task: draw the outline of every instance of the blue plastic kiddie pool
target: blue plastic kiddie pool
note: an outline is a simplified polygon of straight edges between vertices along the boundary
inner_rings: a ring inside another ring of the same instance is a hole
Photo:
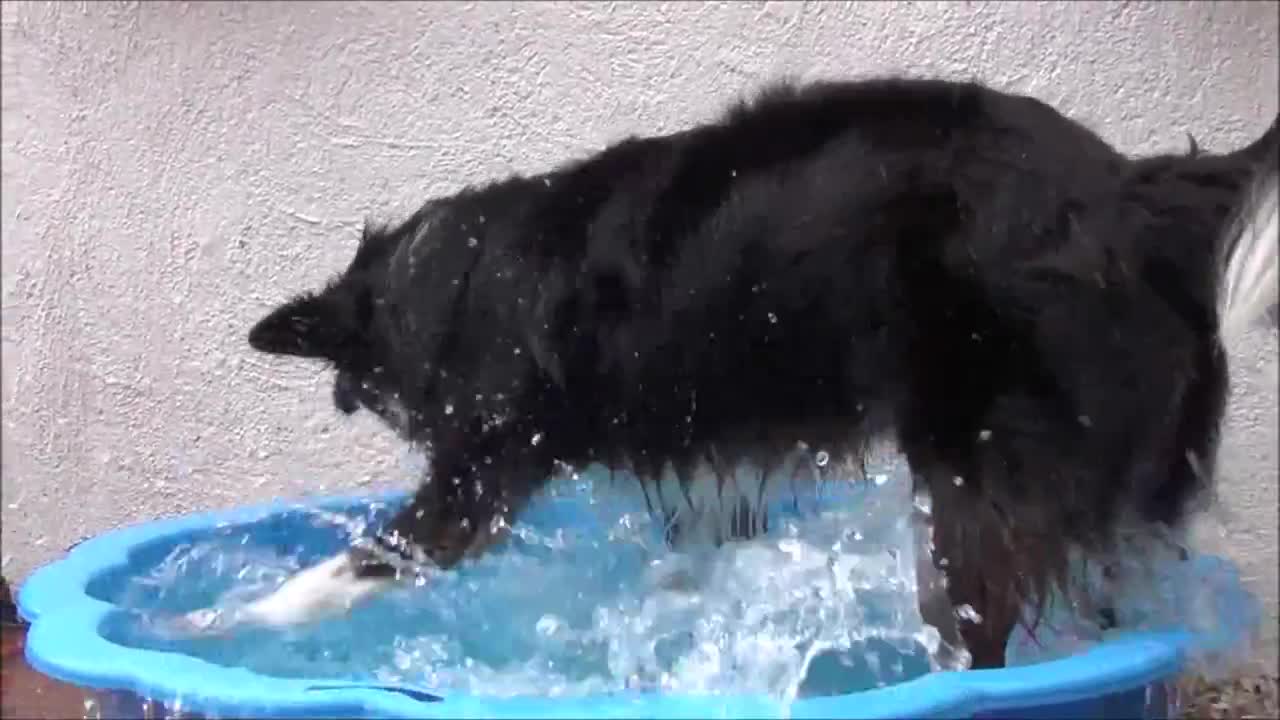
[[[337,550],[347,541],[340,529],[314,523],[314,509],[377,516],[404,500],[403,494],[327,499],[306,506],[277,504],[147,523],[110,532],[76,546],[65,558],[35,572],[19,590],[20,614],[31,623],[25,652],[32,666],[51,677],[86,689],[88,714],[100,717],[258,717],[503,718],[563,717],[728,718],[804,717],[917,718],[1163,718],[1175,713],[1173,682],[1191,650],[1205,643],[1230,643],[1240,638],[1206,638],[1188,631],[1146,632],[1111,638],[1078,655],[1061,660],[999,670],[929,673],[896,685],[837,695],[800,697],[787,705],[770,696],[676,695],[642,692],[554,698],[481,696],[339,676],[299,677],[251,670],[238,663],[234,653],[221,655],[131,641],[128,629],[138,612],[122,606],[121,594],[132,579],[179,548],[215,536],[238,538],[243,544],[295,552],[316,560]],[[524,522],[591,525],[595,512],[581,496],[542,502]],[[167,599],[190,610],[210,601],[208,597],[180,597]]]

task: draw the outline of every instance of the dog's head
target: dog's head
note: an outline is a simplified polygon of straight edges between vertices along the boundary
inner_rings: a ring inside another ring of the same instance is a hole
[[[374,412],[406,439],[429,444],[444,430],[473,434],[508,417],[510,403],[537,373],[527,334],[533,304],[524,298],[529,276],[516,266],[520,263],[500,247],[502,229],[475,212],[452,201],[433,202],[398,227],[367,227],[350,266],[320,291],[304,293],[276,308],[252,327],[248,343],[259,352],[327,360],[336,370],[333,398],[338,410],[349,415],[362,407]]]
[[[303,293],[277,307],[254,325],[248,336],[250,345],[260,352],[325,360],[332,364],[336,372],[333,396],[336,407],[346,415],[362,407],[372,410],[400,432],[407,430],[405,410],[399,399],[400,381],[389,361],[391,349],[383,326],[387,320],[383,309],[389,262],[396,249],[395,237],[372,228],[366,228],[355,256],[348,268],[319,291]]]

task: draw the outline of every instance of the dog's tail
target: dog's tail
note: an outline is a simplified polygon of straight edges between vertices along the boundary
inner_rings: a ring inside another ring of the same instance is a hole
[[[1264,319],[1273,325],[1280,323],[1277,305],[1280,291],[1280,144],[1280,117],[1261,138],[1232,156],[1253,168],[1253,177],[1247,186],[1236,214],[1220,244],[1220,275],[1218,305],[1220,332],[1224,343],[1230,346],[1245,332]]]

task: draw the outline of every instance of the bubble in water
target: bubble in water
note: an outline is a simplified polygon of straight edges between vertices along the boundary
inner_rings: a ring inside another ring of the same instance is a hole
[[[549,614],[541,617],[536,624],[535,629],[540,636],[549,637],[553,635],[562,627],[563,623],[558,617]]]

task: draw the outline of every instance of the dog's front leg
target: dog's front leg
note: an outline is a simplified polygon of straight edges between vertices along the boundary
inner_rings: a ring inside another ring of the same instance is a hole
[[[272,593],[249,604],[239,611],[239,620],[254,624],[270,626],[286,626],[313,622],[328,617],[344,614],[357,604],[395,586],[401,577],[401,573],[397,568],[362,548],[353,548],[297,573]]]
[[[169,623],[168,629],[180,635],[221,633],[244,624],[274,627],[282,627],[308,623],[347,612],[357,604],[396,585],[401,575],[395,566],[362,548],[354,547],[294,574],[273,592],[242,607],[221,608],[215,607],[192,611]]]
[[[465,558],[480,555],[502,538],[533,495],[547,483],[551,475],[553,457],[514,432],[498,436],[480,436],[461,443],[439,447],[431,463],[430,476],[420,487],[411,502],[394,517],[382,535],[383,542],[409,557],[421,556],[440,569],[450,569]]]
[[[182,632],[219,632],[244,623],[276,627],[304,624],[345,613],[355,605],[392,588],[421,571],[424,564],[447,571],[466,557],[481,554],[499,540],[530,498],[550,478],[551,460],[491,437],[441,451],[433,458],[431,471],[407,506],[398,512],[378,538],[374,550],[359,545],[297,573],[270,594],[239,609],[202,609],[183,616],[175,628]]]

